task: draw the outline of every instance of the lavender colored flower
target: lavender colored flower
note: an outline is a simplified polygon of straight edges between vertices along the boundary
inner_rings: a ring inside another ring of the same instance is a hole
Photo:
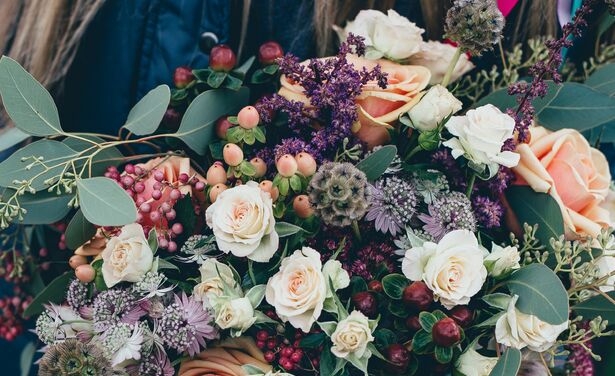
[[[476,232],[476,220],[469,200],[462,192],[451,192],[435,200],[428,208],[429,214],[421,214],[417,217],[426,224],[422,228],[438,242],[444,235],[454,230],[463,229]]]
[[[575,376],[594,376],[594,366],[590,352],[588,350],[592,349],[592,341],[585,341],[584,343],[585,347],[579,344],[573,344],[569,345],[569,349],[570,353],[567,360],[567,365],[570,369],[570,375]],[[589,329],[589,324],[586,320],[582,322],[579,322],[578,326],[588,331],[587,337],[589,337],[591,332]]]
[[[385,177],[376,181],[371,190],[372,195],[371,204],[365,218],[368,221],[373,221],[376,230],[385,233],[389,233],[394,236],[411,221],[416,211],[417,202],[416,191],[412,183],[395,176]]]
[[[194,356],[200,352],[200,349],[206,347],[206,340],[210,340],[216,338],[218,334],[212,323],[213,317],[209,311],[204,309],[202,303],[197,301],[183,293],[179,296],[175,295],[175,301],[166,308],[159,322],[159,329],[160,335],[165,344],[179,352],[183,352],[187,351],[190,356]]]
[[[500,202],[491,199],[485,196],[474,196],[473,203],[474,211],[478,224],[488,229],[500,227],[502,217],[504,213],[504,208]]]
[[[146,313],[139,303],[139,297],[134,294],[130,291],[116,288],[104,291],[97,295],[93,302],[92,309],[92,315],[95,331],[102,332],[119,322],[134,324]]]
[[[159,376],[173,376],[175,372],[167,355],[163,350],[157,350],[142,362],[140,363],[138,375]]]
[[[315,154],[311,147],[308,143],[298,138],[287,138],[282,140],[279,144],[275,146],[274,150],[274,154],[275,160],[279,159],[282,155],[288,154],[295,155],[302,152],[306,152],[311,154]]]
[[[86,284],[74,278],[69,285],[66,296],[66,300],[68,304],[73,310],[77,311],[88,303],[88,289]]]

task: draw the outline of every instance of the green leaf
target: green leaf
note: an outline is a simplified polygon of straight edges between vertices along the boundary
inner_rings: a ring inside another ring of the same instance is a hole
[[[26,225],[49,224],[63,219],[70,211],[68,204],[72,197],[68,195],[58,195],[44,191],[39,192],[34,195],[27,193],[20,195],[18,199],[22,208],[27,211],[21,223]],[[9,196],[13,195],[15,191],[11,189],[5,189],[2,195],[3,201],[7,200]]]
[[[555,273],[549,268],[543,264],[530,264],[513,273],[506,283],[511,293],[520,296],[515,307],[524,313],[537,316],[541,320],[554,325],[560,324],[564,322],[568,319],[569,307],[568,295],[562,283]]]
[[[279,179],[278,190],[279,188],[280,195],[285,196],[289,195],[288,194],[289,189],[290,185],[289,180],[288,178],[283,177]]]
[[[482,322],[472,326],[474,328],[481,328],[495,326],[497,321],[505,312],[503,311],[491,316],[487,319],[483,321]]]
[[[81,246],[93,237],[96,233],[96,227],[86,220],[81,210],[78,210],[69,223],[65,232],[65,242],[69,249],[74,250]]]
[[[157,232],[155,228],[152,228],[148,234],[148,239],[147,237],[148,244],[151,250],[154,255],[157,253],[158,247],[158,241]]]
[[[120,226],[135,222],[137,217],[137,213],[135,205],[133,201],[123,189],[114,181],[105,177],[95,177],[87,179],[81,179],[77,181],[77,185],[81,209],[85,218],[92,223],[101,226]]]
[[[267,75],[272,75],[276,74],[279,68],[280,67],[276,64],[272,64],[267,66],[266,66],[262,69],[264,73],[269,74]]]
[[[95,288],[99,291],[104,291],[108,289],[101,270],[102,268],[103,260],[101,259],[96,259],[92,264],[92,266],[96,272],[94,282]]]
[[[386,328],[382,328],[375,331],[374,336],[376,343],[383,348],[387,348],[389,346],[398,343],[396,334],[392,331]]]
[[[351,291],[353,295],[359,292],[367,291],[368,289],[367,283],[365,281],[362,277],[358,276],[354,276],[350,279],[350,283]]]
[[[411,313],[410,309],[404,304],[398,301],[392,300],[391,300],[388,305],[388,309],[391,314],[400,318],[407,318]]]
[[[331,350],[331,346],[328,342],[323,350],[321,354],[320,361],[320,375],[329,375],[333,376],[336,365],[336,357],[332,354]]]
[[[253,130],[246,130],[246,131],[243,138],[244,142],[249,145],[253,145],[255,143],[256,139],[255,135]]]
[[[117,166],[123,162],[124,157],[117,147],[108,147],[98,152],[92,159],[92,175],[95,176],[104,174],[109,166]],[[92,143],[79,139],[68,137],[61,142],[77,152],[81,152],[89,149],[93,146]],[[99,144],[101,144],[106,141],[101,138],[96,136],[84,135],[83,138],[93,141]],[[82,154],[82,156],[88,156],[99,150],[96,148]],[[75,163],[78,169],[82,167],[85,161],[81,160]]]
[[[216,89],[220,87],[220,86],[224,81],[227,77],[227,73],[223,72],[212,72],[207,79],[207,84],[213,88]]]
[[[585,319],[589,320],[599,316],[606,320],[611,324],[615,323],[615,305],[605,297],[602,295],[596,295],[570,308]],[[615,291],[612,291],[606,294],[612,299],[615,299]]]
[[[214,125],[216,120],[221,116],[237,112],[248,103],[249,95],[249,91],[246,87],[238,91],[223,89],[205,91],[194,99],[186,111],[183,117],[179,128],[175,136],[180,139],[193,150],[201,155],[205,154],[214,134]]]
[[[30,375],[30,369],[34,361],[34,356],[37,350],[36,342],[30,342],[22,349],[20,356],[20,366],[21,376],[26,376]]]
[[[419,313],[419,321],[422,328],[424,330],[427,332],[431,332],[433,326],[438,320],[436,316],[429,312],[424,311]]]
[[[158,269],[161,270],[173,270],[179,272],[180,270],[176,265],[172,263],[167,260],[160,258],[158,260]]]
[[[397,154],[397,148],[393,145],[387,145],[377,150],[361,161],[356,166],[357,168],[365,173],[368,180],[370,181],[374,181],[380,177],[386,170],[394,159]]]
[[[0,91],[5,109],[13,121],[16,127],[28,134],[41,137],[63,133],[60,123],[57,107],[48,91],[18,63],[5,55],[0,60]]]
[[[427,332],[423,330],[419,330],[414,336],[412,342],[412,348],[414,352],[418,354],[422,354],[430,352],[433,348],[433,342],[431,332]]]
[[[45,310],[43,304],[54,303],[58,304],[64,301],[66,291],[70,282],[74,278],[74,273],[72,272],[67,272],[57,277],[47,285],[47,286],[42,292],[37,295],[24,311],[23,316],[27,318],[41,313]]]
[[[209,68],[204,68],[206,69],[196,69],[192,70],[193,75],[199,80],[205,82],[207,81],[207,79],[212,72]]]
[[[334,321],[329,321],[327,322],[317,322],[318,325],[326,335],[330,337],[333,334],[337,327],[338,323]]]
[[[275,226],[275,230],[279,237],[281,238],[290,236],[300,232],[304,230],[300,227],[290,223],[284,222],[276,222]]]
[[[233,143],[238,143],[242,140],[243,140],[245,132],[245,129],[242,128],[237,126],[233,126],[227,130],[226,139],[227,137],[228,142]]]
[[[253,287],[246,293],[245,297],[247,297],[250,302],[251,303],[253,308],[257,308],[260,304],[262,301],[265,295],[266,285],[264,284],[260,284],[262,285],[257,285]]]
[[[169,104],[171,96],[169,87],[166,85],[160,85],[147,93],[130,111],[126,122],[123,127],[127,129],[137,136],[149,135],[156,131],[161,122]]]
[[[519,370],[521,363],[521,352],[517,349],[510,347],[500,356],[498,361],[493,369],[490,374],[490,376],[516,376]]]
[[[300,343],[300,347],[302,348],[306,348],[313,349],[317,348],[323,343],[327,336],[324,332],[322,332],[318,333],[310,334],[304,337],[303,338]]]
[[[448,363],[452,360],[453,354],[453,348],[449,347],[435,346],[435,352],[434,354],[436,359],[439,363],[444,364]]]
[[[401,299],[403,294],[403,290],[408,286],[409,282],[407,278],[403,275],[394,273],[386,276],[382,279],[383,288],[386,295],[393,299]]]
[[[258,141],[261,143],[266,143],[266,137],[262,127],[255,127],[257,128],[253,128],[254,135],[257,141]]]
[[[494,293],[487,295],[483,296],[482,300],[486,302],[489,306],[500,309],[506,310],[508,306],[512,296],[502,293]]]
[[[242,65],[232,71],[231,74],[243,80],[244,79],[246,74],[249,70],[253,64],[256,56],[252,56],[246,60]]]
[[[37,191],[48,188],[44,181],[51,179],[55,182],[54,178],[62,172],[64,165],[56,166],[61,163],[65,162],[76,155],[75,151],[61,142],[57,141],[43,139],[27,145],[14,153],[0,164],[0,186],[8,187],[13,185],[13,180],[29,180],[35,178],[32,182],[32,187]],[[43,163],[47,166],[48,170],[40,163],[33,163],[33,159],[43,157]],[[27,158],[23,162],[22,158]]]
[[[235,91],[239,90],[242,86],[244,82],[240,79],[230,75],[228,75],[222,85],[225,88]]]
[[[585,84],[595,90],[608,95],[615,98],[615,64],[611,63],[603,66],[598,69],[586,80]]]
[[[12,127],[13,128],[6,129],[0,133],[0,152],[8,149],[20,143],[30,137],[30,135],[22,131],[18,128]]]
[[[557,238],[564,233],[564,223],[560,207],[555,200],[549,194],[536,192],[529,186],[511,186],[506,191],[506,196],[510,205],[520,224],[527,223],[531,225],[539,224],[536,234],[537,239],[544,245],[548,247],[550,238]]]
[[[295,193],[300,193],[302,189],[302,187],[301,178],[297,175],[293,175],[290,179],[290,186]]]

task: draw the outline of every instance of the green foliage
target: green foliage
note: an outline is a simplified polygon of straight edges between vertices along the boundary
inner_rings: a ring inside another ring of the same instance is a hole
[[[160,85],[147,93],[130,111],[126,122],[123,127],[127,129],[134,134],[140,136],[154,133],[157,129],[166,111],[169,104],[171,95],[168,85]]]
[[[91,223],[101,226],[120,226],[135,222],[137,217],[137,213],[135,205],[133,201],[123,189],[114,181],[108,178],[102,177],[96,177],[92,178],[78,180],[77,184],[80,206],[84,216]]]
[[[65,232],[65,242],[69,249],[75,250],[93,237],[96,233],[96,227],[88,221],[85,218],[81,210],[78,210],[69,223]]]
[[[73,278],[74,274],[73,272],[67,272],[59,276],[49,283],[45,289],[37,295],[24,311],[23,316],[28,318],[43,312],[44,308],[44,304],[54,303],[59,304],[64,300],[66,291],[70,282]]]
[[[290,236],[298,233],[304,231],[301,227],[285,222],[276,222],[275,226],[275,230],[279,237],[282,238]]]
[[[397,148],[393,145],[387,145],[377,150],[361,161],[356,166],[356,168],[364,172],[369,181],[375,181],[384,173],[396,156],[397,152]]]
[[[408,286],[409,282],[407,278],[403,275],[394,273],[386,276],[382,279],[383,288],[386,295],[393,299],[401,299],[403,294],[403,290]]]
[[[8,149],[20,143],[30,137],[30,135],[22,131],[18,128],[13,127],[0,132],[0,152]]]
[[[490,374],[490,376],[516,376],[518,372],[521,365],[521,352],[517,349],[510,347],[500,356],[498,361],[493,369]]]
[[[615,305],[603,295],[596,295],[570,308],[585,319],[592,319],[600,316],[602,319],[607,320],[611,323],[615,323]],[[614,291],[606,293],[611,299],[615,299],[615,293]]]

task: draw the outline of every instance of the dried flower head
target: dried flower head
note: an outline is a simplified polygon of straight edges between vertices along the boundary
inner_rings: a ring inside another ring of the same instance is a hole
[[[445,22],[445,27],[446,37],[459,44],[460,48],[475,55],[479,55],[486,51],[491,50],[496,43],[501,39],[502,31],[504,27],[505,21],[503,16],[494,0],[456,0],[453,5],[448,11]]]
[[[476,220],[472,209],[470,200],[461,192],[451,192],[436,199],[428,208],[429,214],[422,214],[417,217],[426,224],[422,228],[438,242],[443,236],[452,231],[463,229],[476,232]]]
[[[330,162],[322,165],[313,177],[308,187],[308,194],[316,215],[322,219],[328,225],[340,227],[349,226],[353,221],[361,219],[367,211],[370,201],[370,192],[365,174],[350,163],[336,163]]]
[[[365,219],[374,222],[375,229],[384,233],[389,233],[394,236],[403,228],[408,224],[415,214],[417,205],[417,197],[415,188],[413,184],[396,176],[382,178],[375,182],[371,190],[372,196],[371,205]]]
[[[76,339],[69,339],[50,346],[46,353],[42,358],[39,365],[39,376],[56,376],[61,375],[80,376],[84,375],[109,376],[114,374],[110,363],[104,356],[102,350],[93,343],[86,344]]]

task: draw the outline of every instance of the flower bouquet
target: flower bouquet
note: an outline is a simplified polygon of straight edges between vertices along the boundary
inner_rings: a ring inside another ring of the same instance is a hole
[[[611,177],[606,157],[592,145],[615,142],[612,124],[615,113],[614,87],[604,78],[613,77],[615,66],[605,57],[584,76],[562,70],[562,50],[580,33],[595,1],[586,1],[559,40],[547,41],[536,61],[526,67],[503,50],[504,67],[489,84],[467,73],[473,68],[469,55],[479,55],[500,42],[504,19],[493,1],[457,0],[446,17],[446,33],[454,45],[422,40],[422,30],[395,12],[363,11],[343,28],[336,28],[342,42],[337,56],[300,62],[271,41],[261,47],[256,65],[254,56],[237,67],[235,54],[225,45],[213,48],[208,69],[177,68],[172,89],[164,84],[152,90],[132,108],[118,135],[64,132],[50,94],[12,59],[0,59],[0,90],[4,107],[16,127],[6,136],[7,143],[36,138],[0,164],[2,265],[6,278],[18,283],[14,296],[0,300],[3,313],[0,335],[11,340],[23,325],[19,317],[34,318],[43,356],[38,362],[39,375],[405,375],[422,374],[487,375],[546,374],[554,370],[592,374],[593,339],[614,334],[608,326],[614,319],[615,238],[612,233]]]

